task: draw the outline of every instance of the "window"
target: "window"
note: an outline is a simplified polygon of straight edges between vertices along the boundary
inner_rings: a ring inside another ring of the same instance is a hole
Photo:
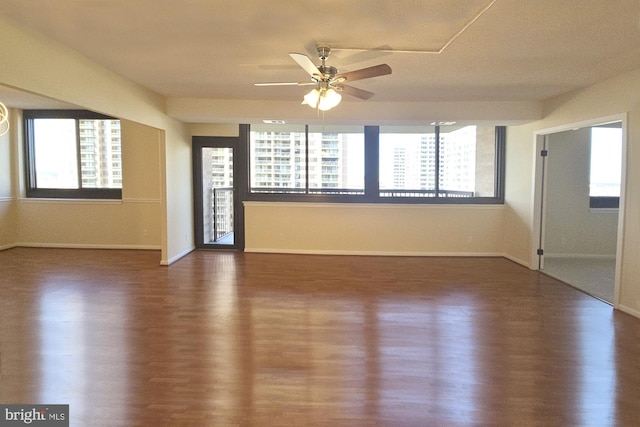
[[[380,187],[380,197],[412,197],[453,198],[496,197],[496,147],[494,127],[463,126],[433,126],[422,128],[404,128],[382,127],[380,134],[380,158],[379,165]]]
[[[325,195],[331,194],[348,195],[364,194],[364,136],[361,129],[352,130],[342,127],[314,126],[300,126],[287,129],[281,127],[266,126],[253,128],[250,135],[250,193],[308,194]]]
[[[589,186],[590,208],[601,209],[615,209],[619,207],[621,181],[622,149],[622,132],[621,121],[607,125],[591,127],[590,160],[590,179]]]
[[[27,168],[27,197],[60,198],[121,199],[122,175],[120,163],[111,163],[99,161],[114,152],[120,157],[121,146],[120,135],[120,121],[100,114],[82,110],[32,110],[24,112]]]
[[[252,128],[249,134],[250,190],[249,199],[254,200],[283,200],[391,203],[503,203],[505,135],[505,127],[471,126],[425,126],[421,127],[401,126],[367,126],[363,128],[315,127],[286,128],[279,125],[266,125]]]

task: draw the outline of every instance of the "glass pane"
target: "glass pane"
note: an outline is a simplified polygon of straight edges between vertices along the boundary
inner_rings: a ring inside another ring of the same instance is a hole
[[[364,134],[361,128],[350,133],[349,129],[337,127],[318,126],[309,128],[309,155],[308,159],[309,177],[309,192],[315,194],[364,194]]]
[[[250,186],[252,192],[265,193],[305,193],[306,174],[305,163],[305,133],[304,126],[290,127],[253,127],[250,136]]]
[[[620,197],[622,154],[622,133],[621,124],[617,123],[610,127],[593,127],[591,130],[591,156],[590,179],[590,197]]]
[[[121,130],[119,120],[79,120],[81,166],[82,188],[122,188]]]
[[[81,183],[78,182],[78,159],[76,125],[76,119],[33,119],[36,186],[42,189],[116,188],[122,188],[122,164],[121,153],[120,120],[79,120]]]
[[[380,128],[379,147],[379,185],[381,197],[436,197],[436,153],[437,152],[435,127],[431,126],[419,127],[393,127],[388,126]]]
[[[472,197],[476,195],[476,126],[467,126],[465,127],[440,127],[440,157],[439,184],[440,196],[449,197]],[[491,162],[490,167],[490,177],[494,176],[494,166]],[[493,187],[489,195],[493,197]]]
[[[497,171],[498,165],[496,162],[497,157],[496,148],[496,127],[492,126],[469,126],[469,132],[474,133],[475,139],[475,158],[469,161],[475,164],[475,175],[473,188],[471,187],[475,197],[496,197],[497,177]],[[473,139],[473,136],[469,135],[469,140]]]
[[[271,126],[252,126],[250,143],[251,181],[251,192],[258,193],[341,194],[364,194],[364,136],[362,127],[352,128],[329,126],[309,127],[308,143],[304,126],[291,126],[273,125]]]
[[[34,133],[35,175],[38,188],[65,189],[75,189],[79,188],[77,167],[76,128],[74,119],[33,119]]]
[[[234,244],[234,213],[233,168],[233,148],[222,148],[206,147],[202,149],[203,227],[203,243],[208,244]]]
[[[491,126],[440,126],[439,131],[439,144],[436,143],[436,128],[432,126],[418,127],[382,127],[380,135],[380,158],[379,165],[381,197],[495,197],[496,162],[495,143],[495,128]]]

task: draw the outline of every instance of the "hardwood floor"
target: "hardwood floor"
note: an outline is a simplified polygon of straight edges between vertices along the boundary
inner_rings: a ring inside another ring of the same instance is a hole
[[[354,257],[195,252],[169,267],[159,266],[158,252],[18,248],[0,252],[0,403],[70,403],[71,426],[600,426],[640,426],[640,321],[551,278],[500,258],[466,258]]]

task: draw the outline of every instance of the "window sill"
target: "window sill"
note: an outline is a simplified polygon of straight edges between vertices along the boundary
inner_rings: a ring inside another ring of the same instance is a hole
[[[32,203],[36,204],[45,203],[52,203],[75,204],[110,204],[114,205],[118,204],[122,204],[123,201],[119,199],[85,199],[77,198],[79,199],[69,198],[49,198],[27,197],[23,197],[19,199],[19,203],[25,203],[27,204]]]
[[[590,213],[599,214],[619,213],[619,208],[591,208],[589,209]]]

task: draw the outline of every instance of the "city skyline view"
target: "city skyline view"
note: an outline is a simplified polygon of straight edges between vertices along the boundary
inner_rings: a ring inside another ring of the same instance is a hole
[[[260,131],[251,131],[250,155],[250,183],[252,192],[288,192],[297,193],[318,188],[343,190],[349,194],[362,194],[364,190],[364,134],[360,132],[309,132],[307,145],[304,132],[292,131]],[[387,132],[381,131],[379,149],[379,189],[384,190],[409,190],[432,191],[437,188],[449,191],[468,192],[471,196],[476,190],[476,149],[477,137],[476,126],[464,126],[448,132],[440,133],[440,142],[436,144],[436,132],[409,133]]]

